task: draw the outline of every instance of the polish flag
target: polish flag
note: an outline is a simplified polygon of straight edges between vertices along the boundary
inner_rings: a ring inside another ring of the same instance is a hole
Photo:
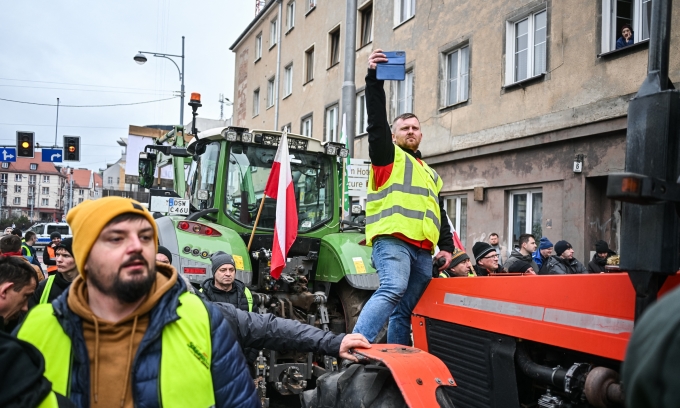
[[[298,217],[294,189],[292,181],[291,169],[287,137],[287,132],[282,133],[275,159],[264,191],[266,196],[276,199],[276,217],[272,251],[271,268],[271,276],[278,280],[286,263],[286,254],[297,237]]]
[[[465,249],[455,228],[450,218],[447,215],[447,220],[452,232],[453,238],[454,247],[455,247],[465,252]]]

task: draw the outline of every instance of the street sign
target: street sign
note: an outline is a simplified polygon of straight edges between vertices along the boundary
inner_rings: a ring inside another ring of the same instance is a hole
[[[42,162],[48,162],[59,163],[63,161],[63,153],[62,149],[47,149],[43,148],[42,151]]]
[[[11,148],[4,147],[0,152],[2,156],[0,159],[0,161],[5,162],[16,162],[16,148],[13,147]]]

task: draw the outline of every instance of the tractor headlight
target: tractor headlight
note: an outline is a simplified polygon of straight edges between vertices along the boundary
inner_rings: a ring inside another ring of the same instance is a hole
[[[237,133],[234,131],[230,131],[226,133],[226,140],[232,142],[237,140]]]
[[[349,150],[345,148],[339,148],[338,155],[339,157],[343,158],[347,158],[349,154]]]
[[[337,154],[337,150],[338,148],[336,146],[329,143],[324,146],[325,153],[329,155],[335,155]]]
[[[253,139],[253,135],[251,133],[245,132],[241,134],[241,140],[246,143],[251,143]]]

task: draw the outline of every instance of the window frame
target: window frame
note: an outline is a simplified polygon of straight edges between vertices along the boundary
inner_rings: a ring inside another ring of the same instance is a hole
[[[328,68],[333,67],[340,64],[341,33],[341,29],[340,25],[338,25],[328,32],[328,47],[329,63]]]
[[[446,108],[467,102],[470,98],[470,64],[471,60],[470,56],[471,52],[470,44],[466,41],[465,43],[456,45],[456,46],[448,49],[440,54],[441,58],[441,75],[442,81],[440,89],[440,109]],[[458,53],[457,62],[457,75],[456,79],[457,87],[456,92],[457,94],[455,102],[450,102],[451,82],[449,73],[450,71],[450,56],[455,53]],[[466,53],[467,71],[464,75],[460,75],[463,64],[461,56],[464,49]],[[461,84],[465,84],[465,96],[463,98]]]
[[[394,85],[394,106],[395,118],[404,113],[410,112],[413,113],[414,101],[414,68],[412,67],[406,69],[404,81],[393,81]],[[406,109],[401,113],[399,108],[401,100],[406,100]],[[407,93],[401,98],[400,91],[403,87]]]
[[[15,177],[14,181],[17,182],[21,182],[22,180],[22,175],[18,173],[14,175],[16,176]]]
[[[276,78],[275,76],[268,78],[267,88],[267,92],[266,109],[269,109],[274,106],[275,102],[274,100],[275,98],[275,94]]]
[[[293,64],[291,61],[291,63],[284,67],[284,99],[292,94],[293,86]]]
[[[7,169],[9,168],[9,162],[3,162],[2,164],[2,168]]]
[[[49,198],[42,198],[41,201],[41,206],[49,206]]]
[[[305,3],[307,4],[306,9],[306,14],[307,14],[316,8],[317,4],[317,0],[309,0]]]
[[[468,194],[464,193],[462,194],[457,194],[447,195],[442,197],[447,215],[451,221],[456,232],[464,247],[467,247],[467,240],[468,200],[469,202]],[[451,214],[449,210],[449,201],[455,200],[456,215],[455,219],[451,219]],[[464,221],[465,229],[465,234],[461,233],[462,229],[461,224],[463,224],[462,216],[463,200],[465,198],[465,217]]]
[[[651,24],[648,30],[648,34],[647,38],[643,38],[636,33],[643,33],[643,21],[642,16],[643,4],[649,3],[651,8],[651,0],[631,0],[633,4],[633,13],[631,25],[633,29],[634,39],[633,45],[616,50],[616,42],[621,35],[617,30],[616,17],[617,8],[615,0],[602,0],[601,6],[602,10],[601,39],[601,54],[627,49],[632,46],[648,41],[651,33]]]
[[[504,86],[509,86],[544,76],[548,72],[549,51],[548,46],[550,37],[549,32],[549,15],[546,3],[542,4],[525,13],[520,14],[513,18],[506,20],[506,45]],[[515,55],[516,51],[515,46],[517,25],[525,20],[528,20],[527,37],[527,76],[522,79],[516,79],[515,74]],[[545,61],[542,72],[535,73],[534,59],[535,55],[535,16],[543,12],[546,12],[545,41]]]
[[[315,51],[315,47],[316,46],[312,45],[304,51],[305,55],[304,62],[304,69],[305,73],[303,85],[308,83],[314,80]],[[309,63],[311,58],[311,64]]]
[[[396,28],[408,21],[414,18],[416,13],[416,0],[394,0],[394,28]],[[404,6],[407,2],[410,8],[410,14],[405,16],[402,18]]]
[[[300,130],[300,134],[304,136],[313,137],[313,113],[309,113],[309,114],[302,117],[301,119]],[[309,134],[305,134],[305,125],[308,121],[309,123]]]
[[[287,10],[286,19],[286,27],[287,29],[286,33],[290,32],[293,29],[295,25],[295,9],[296,7],[295,0],[292,0],[288,2],[286,10]]]
[[[17,193],[21,193],[22,191],[22,186],[18,184],[15,184],[14,187],[15,187],[14,192]]]
[[[258,86],[253,92],[253,100],[252,113],[253,113],[252,117],[257,117],[260,113],[260,107],[259,109],[260,101],[260,89]]]
[[[323,141],[326,142],[330,141],[333,142],[339,142],[339,104],[340,103],[336,102],[327,106],[324,111],[324,130]],[[329,114],[334,111],[335,113],[333,119],[334,121],[333,126],[329,126],[330,117]]]
[[[43,175],[43,181],[41,182],[45,183],[49,183],[50,181],[50,176],[48,175]]]
[[[254,62],[256,62],[260,60],[262,56],[262,33],[261,31],[256,35],[255,40],[255,58]]]
[[[21,197],[14,197],[13,201],[13,205],[21,205]]]
[[[5,184],[8,182],[8,173],[1,173],[0,176],[0,183]]]
[[[373,1],[369,1],[362,7],[358,11],[359,17],[358,48],[361,48],[373,42],[373,15],[374,17],[373,8]],[[369,18],[367,18],[367,14],[369,14]],[[368,34],[368,38],[366,37]]]
[[[34,171],[37,170],[38,166],[38,164],[36,163],[31,163],[30,166],[30,170]]]
[[[270,44],[269,48],[270,50],[277,44],[278,40],[278,15],[273,18],[275,19],[270,20]]]
[[[508,255],[514,249],[513,236],[513,231],[514,217],[513,213],[514,207],[514,196],[525,194],[527,195],[526,218],[527,222],[526,223],[525,231],[520,233],[527,233],[532,234],[533,224],[534,224],[533,215],[533,195],[538,193],[542,195],[544,191],[539,187],[525,189],[513,190],[508,191],[508,236],[507,240]],[[543,213],[541,210],[541,227],[543,223]],[[535,238],[540,240],[540,237]]]
[[[356,116],[355,120],[356,126],[355,133],[357,136],[367,134],[367,128],[368,124],[367,119],[367,109],[366,102],[365,89],[360,91],[356,95]]]
[[[49,187],[42,187],[42,192],[41,194],[45,195],[49,195]]]

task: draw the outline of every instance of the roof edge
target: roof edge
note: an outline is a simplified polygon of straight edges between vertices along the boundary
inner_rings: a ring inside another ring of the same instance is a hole
[[[242,32],[229,49],[229,50],[233,51],[250,31],[259,21],[265,15],[272,5],[276,3],[281,0],[270,0],[249,24],[243,32]]]

